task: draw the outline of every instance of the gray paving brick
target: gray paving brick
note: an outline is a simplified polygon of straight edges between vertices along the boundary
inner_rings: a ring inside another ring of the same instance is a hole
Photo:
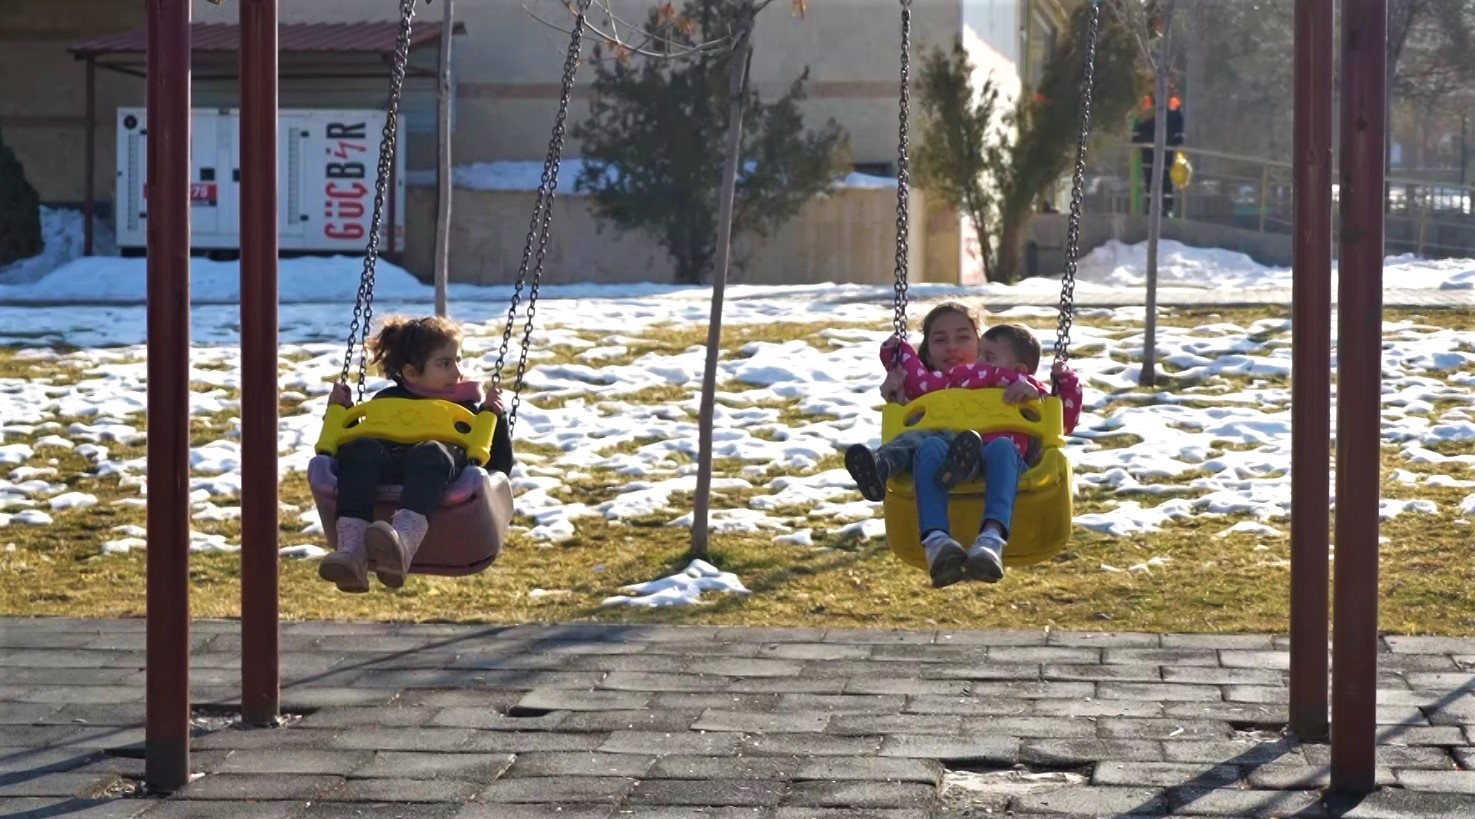
[[[1468,770],[1475,769],[1475,748],[1467,747],[1460,747],[1450,748],[1449,752],[1456,761],[1460,768]]]
[[[1269,650],[1273,647],[1271,635],[1238,634],[1163,634],[1161,645],[1165,648],[1193,648],[1247,650]]]
[[[1038,681],[1041,677],[1041,668],[1038,664],[1022,662],[1017,663],[989,662],[980,664],[946,664],[938,663],[922,665],[919,672],[924,679],[949,680],[959,679],[981,681]]]
[[[835,695],[793,693],[779,695],[776,705],[780,712],[825,712],[835,714],[874,714],[899,713],[907,704],[907,698],[900,695]]]
[[[1459,637],[1413,636],[1387,635],[1382,639],[1393,653],[1430,654],[1475,654],[1475,638]]]
[[[62,705],[58,708],[54,703],[41,706],[55,709],[50,714],[35,722],[39,724],[66,724],[73,725],[123,727],[144,725],[146,715],[146,708],[143,702],[129,702],[110,705],[91,703]]]
[[[758,659],[754,658],[725,658],[708,660],[698,659],[687,664],[688,671],[694,674],[712,674],[733,677],[790,677],[799,676],[805,669],[805,664],[799,661]]]
[[[1450,793],[1475,794],[1475,771],[1453,771],[1401,770],[1396,772],[1397,781],[1406,788],[1413,790]]]
[[[862,735],[895,733],[914,734],[958,734],[962,728],[963,718],[957,715],[941,714],[918,714],[909,713],[884,715],[836,715],[830,719],[826,731],[835,735]]]
[[[601,672],[550,672],[492,669],[463,671],[423,669],[408,670],[365,671],[350,679],[353,686],[401,689],[405,688],[514,687],[529,690],[540,688],[558,688],[589,689],[594,687],[603,676]]]
[[[637,816],[644,819],[772,819],[777,808],[771,807],[743,806],[676,806],[642,805],[638,808],[620,808],[616,816]]]
[[[1332,793],[1323,798],[1323,809],[1332,815],[1349,819],[1426,819],[1433,816],[1442,819],[1470,819],[1475,816],[1475,796],[1395,789],[1385,789],[1359,797],[1349,797]]]
[[[1068,738],[1064,739],[1034,739],[1023,741],[1019,749],[1019,762],[1026,764],[1055,766],[1084,764],[1113,760],[1118,762],[1141,763],[1161,762],[1165,759],[1162,743],[1143,740],[1107,740],[1088,738]]]
[[[1165,666],[1162,670],[1162,679],[1167,682],[1178,683],[1228,685],[1238,684],[1274,686],[1283,684],[1286,673],[1276,670],[1245,668],[1216,668],[1193,666]]]
[[[12,819],[41,819],[45,817],[65,817],[69,819],[131,819],[141,815],[158,804],[157,800],[131,799],[78,799],[70,797],[28,797],[24,798],[0,798],[0,815]],[[254,815],[247,815],[247,819],[255,819]]]
[[[1468,698],[1464,698],[1445,704],[1441,704],[1426,711],[1430,723],[1437,725],[1475,725],[1475,701]]]
[[[279,749],[268,751],[235,751],[214,767],[215,774],[268,774],[345,775],[369,762],[373,754],[366,752]]]
[[[1103,760],[1096,765],[1090,784],[1100,786],[1193,787],[1214,788],[1231,786],[1240,780],[1240,768],[1230,765],[1208,765],[1185,763],[1144,763]]]
[[[396,703],[411,707],[426,707],[434,709],[453,707],[474,707],[504,713],[523,698],[526,691],[511,689],[454,689],[444,690],[422,689],[409,689],[396,696]]]
[[[882,677],[852,679],[843,689],[845,694],[865,695],[954,696],[962,696],[967,694],[971,683],[966,680],[935,680],[915,678],[893,678]]]
[[[823,642],[826,635],[830,630],[825,628],[745,627],[740,629],[726,628],[720,631],[734,639],[739,638],[746,642],[763,644],[768,643],[791,642],[814,643]]]
[[[791,779],[800,767],[801,759],[793,756],[752,756],[742,755],[727,757],[679,755],[656,757],[643,776],[647,779],[698,779],[781,780]]]
[[[1283,706],[1270,706],[1245,703],[1184,703],[1171,706],[1166,709],[1165,716],[1174,719],[1211,720],[1239,724],[1247,724],[1263,726],[1281,726],[1288,722],[1287,709]]]
[[[932,785],[912,783],[847,782],[802,781],[792,783],[784,800],[790,806],[840,807],[849,809],[862,808],[931,808],[936,802],[936,790]]]
[[[332,740],[339,735],[340,729],[316,729],[292,727],[272,729],[245,729],[233,728],[221,730],[195,739],[191,747],[206,750],[243,750],[303,748],[332,749]]]
[[[129,684],[143,685],[144,681],[142,674],[128,669],[88,668],[72,668],[0,667],[0,684],[18,685],[39,688],[54,686],[109,686],[129,680]]]
[[[1185,789],[1169,792],[1172,815],[1245,816],[1289,816],[1316,815],[1317,793],[1307,791],[1273,791],[1212,788]]]
[[[191,800],[317,800],[343,783],[342,777],[310,775],[275,775],[267,777],[245,774],[222,774],[208,776],[192,781],[177,793],[178,797]]]
[[[809,734],[771,734],[744,737],[737,745],[741,754],[791,756],[855,756],[876,753],[882,742],[880,736],[840,736]]]
[[[693,780],[664,779],[640,781],[628,796],[629,805],[700,806],[777,806],[786,791],[785,783],[772,781],[725,779]]]
[[[638,656],[647,657],[666,655],[681,657],[697,656],[750,657],[764,656],[763,649],[785,644],[780,642],[764,644],[744,640],[740,642],[657,642],[644,644]]]
[[[1033,715],[1041,717],[1120,717],[1155,718],[1163,716],[1163,707],[1160,703],[1131,700],[1116,700],[1095,699],[1091,700],[1041,700],[1036,705]]]
[[[5,728],[3,742],[8,746],[32,748],[70,745],[69,739],[81,735],[82,727],[74,725],[12,725]]]
[[[1090,664],[1046,664],[1040,672],[1044,680],[1060,682],[1079,681],[1118,681],[1157,682],[1163,679],[1162,672],[1157,665],[1115,665],[1109,666]]]
[[[777,643],[759,648],[757,656],[773,659],[811,661],[846,660],[864,660],[872,655],[873,646],[838,643]]]
[[[167,800],[154,803],[144,803],[153,806],[145,815],[150,819],[295,819],[301,815],[301,803],[285,801],[262,801],[252,802],[230,801]]]
[[[1219,763],[1243,765],[1290,764],[1308,764],[1303,751],[1305,747],[1288,738],[1279,738],[1269,741],[1258,741],[1245,739],[1217,740],[1194,742],[1162,742],[1165,760],[1173,762]]]
[[[1025,699],[1082,699],[1094,696],[1098,683],[1086,681],[1061,681],[1010,680],[1006,681],[981,681],[973,683],[970,693],[976,697],[1018,698]]]
[[[300,710],[357,707],[375,707],[387,705],[395,698],[398,692],[391,689],[375,689],[328,687],[316,687],[308,688],[288,686],[281,691],[281,704],[284,709],[296,709]]]
[[[64,668],[100,668],[108,666],[120,655],[137,656],[126,652],[64,648],[58,647],[37,647],[29,649],[7,650],[0,653],[0,666]]]
[[[649,673],[642,671],[614,671],[598,684],[600,689],[608,689],[610,693],[625,691],[632,692],[721,692],[729,689],[733,682],[731,677],[714,674],[664,673]]]
[[[821,678],[786,678],[782,677],[742,679],[732,681],[725,690],[734,693],[817,693],[838,694],[844,692],[852,680],[840,676]]]
[[[617,802],[624,799],[635,786],[636,780],[624,777],[598,777],[579,776],[573,777],[502,779],[492,782],[477,795],[477,800],[484,803],[556,804],[594,802]]]
[[[569,716],[569,712],[556,712],[537,716],[525,715],[506,715],[482,709],[470,708],[447,708],[436,714],[430,724],[437,727],[461,727],[488,730],[527,731],[544,731],[557,729]]]
[[[1246,768],[1246,779],[1251,788],[1270,790],[1303,790],[1324,788],[1330,783],[1330,767],[1282,762],[1275,762],[1271,764]],[[1378,766],[1375,770],[1375,783],[1379,786],[1394,784],[1396,780],[1393,769]]]
[[[463,803],[471,800],[484,785],[450,779],[375,779],[351,779],[327,794],[323,798],[330,801],[422,803],[444,802],[451,803]]]
[[[658,731],[687,731],[698,720],[706,709],[653,709],[648,710],[632,711],[576,712],[563,715],[556,728],[561,732],[591,732],[625,730]]]
[[[515,759],[513,754],[427,753],[382,751],[373,754],[371,761],[351,772],[351,777],[364,778],[416,779],[448,779],[468,781],[488,781],[505,772]]]
[[[1103,653],[1103,662],[1108,665],[1147,665],[1192,667],[1197,666],[1215,667],[1220,665],[1220,652],[1212,649],[1192,648],[1106,648]]]
[[[651,711],[672,709],[699,713],[709,708],[752,712],[773,710],[784,696],[839,696],[835,695],[786,695],[775,693],[762,694],[722,692],[660,692],[652,695],[647,707]]]
[[[416,727],[425,725],[438,714],[437,709],[425,707],[395,706],[357,707],[329,708],[304,716],[297,725],[306,728],[387,727]]]
[[[1158,648],[1161,644],[1161,636],[1154,633],[1122,632],[1050,631],[1047,644],[1060,646],[1111,648]]]
[[[1221,650],[1219,654],[1222,665],[1227,668],[1242,668],[1288,670],[1290,666],[1290,656],[1288,651],[1257,651]]]
[[[18,701],[38,703],[90,703],[105,704],[131,702],[142,702],[144,695],[143,688],[115,685],[101,686],[79,685],[56,685],[36,689]]]
[[[79,648],[98,639],[96,633],[67,632],[54,630],[26,629],[19,626],[17,620],[7,619],[5,631],[0,632],[0,649],[14,649]]]
[[[648,754],[662,755],[667,754],[711,755],[732,753],[743,736],[736,732],[675,732],[669,733],[634,731],[614,731],[598,750],[611,753]]]
[[[1458,672],[1462,668],[1455,658],[1448,655],[1422,654],[1395,654],[1386,653],[1378,655],[1378,666],[1380,671],[1429,672]]]
[[[871,660],[882,662],[980,664],[989,662],[990,647],[985,646],[956,646],[910,645],[881,645],[869,647]]]
[[[461,809],[460,804],[452,803],[408,802],[399,804],[375,802],[323,801],[306,804],[292,819],[452,819]]]
[[[946,764],[985,764],[1012,765],[1019,759],[1020,739],[1007,736],[950,736],[928,735],[889,735],[881,743],[879,755],[885,757],[941,759]]]
[[[947,630],[939,631],[935,642],[939,645],[1030,646],[1045,646],[1049,640],[1049,633],[1043,630],[1026,630],[990,629],[988,630]]]
[[[60,747],[40,748],[12,747],[0,747],[0,775],[19,772],[61,772],[81,767],[103,756],[101,752]],[[0,741],[11,741],[8,734],[0,734]]]
[[[416,751],[452,751],[463,750],[473,733],[471,729],[455,728],[433,728],[424,727],[409,731],[382,728],[351,728],[342,731],[329,742],[329,747],[347,750],[393,750]]]
[[[1137,700],[1166,703],[1185,702],[1220,702],[1223,698],[1222,687],[1210,685],[1192,685],[1163,683],[1101,682],[1096,685],[1096,698],[1110,700]]]
[[[906,703],[905,712],[915,714],[951,714],[973,716],[991,715],[996,716],[1023,716],[1033,713],[1036,701],[1032,700],[996,697],[922,696],[914,696]]]
[[[836,716],[823,712],[800,712],[754,713],[709,709],[690,727],[695,731],[724,731],[750,733],[823,733],[831,722],[857,718],[848,716]],[[867,715],[859,718],[868,720],[877,718]]]
[[[545,732],[541,733],[531,732],[473,731],[461,751],[469,753],[505,753],[516,754],[543,751],[568,751],[593,750],[606,742],[609,736],[607,732],[573,733]]]
[[[1220,739],[1229,739],[1233,734],[1232,729],[1224,722],[1188,719],[1152,719],[1104,718],[1098,721],[1098,731],[1101,738],[1138,739],[1169,741],[1192,741]]]
[[[1411,672],[1404,676],[1409,688],[1417,690],[1438,690],[1442,691],[1463,690],[1468,691],[1475,686],[1475,672]]]
[[[506,778],[584,775],[610,777],[642,777],[657,757],[627,754],[588,752],[536,752],[517,755],[512,765],[502,776]]]
[[[927,809],[874,809],[864,810],[852,808],[780,807],[772,815],[773,819],[931,819],[936,815]]]
[[[1060,813],[1076,815],[1102,815],[1159,814],[1165,811],[1165,800],[1161,789],[1151,788],[1072,786],[1049,791],[1020,794],[1014,801],[1015,810],[1021,812]]]
[[[484,804],[472,803],[464,806],[454,815],[453,819],[547,819],[548,809],[546,805],[526,804]],[[561,805],[557,815],[560,819],[610,819],[616,810],[612,804],[605,805],[593,804],[569,804],[565,803]]]
[[[602,711],[608,708],[627,711],[638,710],[650,702],[650,695],[637,691],[570,691],[566,689],[539,688],[529,692],[515,707],[527,710],[568,711]]]
[[[29,797],[67,797],[96,798],[111,783],[117,781],[117,776],[112,774],[60,772],[32,776],[22,773],[0,775],[0,798]]]
[[[898,643],[931,645],[937,642],[937,632],[933,630],[838,628],[831,628],[826,631],[822,641],[829,643],[874,644],[893,644]]]
[[[1035,717],[978,717],[965,719],[962,726],[964,733],[994,735],[1028,738],[1049,738],[1094,737],[1097,733],[1095,721],[1085,718]]]
[[[55,702],[43,702],[28,701],[24,702],[0,703],[0,725],[6,726],[19,725],[27,725],[46,722],[60,722],[69,725],[72,721],[68,719],[58,720],[48,720],[47,718],[58,711],[63,707],[61,703]]]
[[[1096,648],[1090,648],[1055,646],[993,646],[988,649],[988,662],[1009,663],[1071,664],[1100,662],[1103,650]]]
[[[1396,769],[1408,768],[1438,770],[1449,770],[1455,768],[1453,758],[1441,748],[1423,746],[1415,747],[1406,747],[1381,745],[1375,748],[1376,764]],[[1330,747],[1325,745],[1307,745],[1302,748],[1308,762],[1313,765],[1330,765]]]
[[[1236,684],[1222,686],[1225,700],[1231,702],[1241,702],[1270,705],[1285,705],[1289,703],[1289,688],[1281,685],[1241,685]]]
[[[1413,746],[1463,746],[1468,744],[1468,739],[1460,728],[1452,726],[1411,726],[1413,727],[1386,728],[1378,732],[1378,742],[1385,744],[1397,743]]]
[[[799,780],[836,781],[851,780],[911,782],[926,783],[935,787],[941,784],[943,773],[942,765],[937,760],[893,757],[817,757],[802,761],[792,779]]]

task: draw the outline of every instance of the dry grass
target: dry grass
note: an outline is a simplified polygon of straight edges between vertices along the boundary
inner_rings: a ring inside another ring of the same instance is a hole
[[[662,576],[685,566],[688,531],[666,524],[681,513],[674,510],[615,526],[594,518],[579,519],[577,537],[559,545],[536,544],[517,535],[496,565],[482,575],[456,579],[416,576],[397,593],[378,587],[370,595],[343,595],[316,579],[316,561],[283,560],[280,609],[284,618],[496,622],[599,620],[810,626],[1033,628],[1238,632],[1284,631],[1288,611],[1289,539],[1241,534],[1217,537],[1242,517],[1206,517],[1169,524],[1161,532],[1117,539],[1078,528],[1067,550],[1050,563],[1010,569],[1004,584],[931,590],[924,575],[891,558],[884,542],[842,539],[838,525],[792,512],[794,528],[812,528],[814,547],[773,544],[771,534],[714,536],[711,561],[741,578],[753,595],[706,594],[707,605],[650,610],[599,605],[623,586]],[[31,464],[55,457],[56,480],[100,498],[95,508],[50,511],[56,523],[35,528],[13,523],[0,531],[0,546],[13,541],[15,550],[0,552],[0,613],[27,615],[139,616],[145,612],[145,555],[102,556],[99,544],[119,537],[112,527],[143,523],[144,509],[114,502],[137,496],[137,490],[91,474],[92,466],[76,453],[46,449]],[[1467,556],[1472,527],[1457,525],[1457,504],[1470,490],[1403,484],[1387,478],[1384,497],[1433,499],[1440,508],[1435,516],[1410,511],[1382,524],[1380,617],[1384,630],[1399,633],[1460,634],[1475,632],[1475,564]],[[191,556],[191,606],[197,616],[236,616],[241,598],[238,555],[198,554]],[[729,328],[724,337],[728,356],[750,341],[819,340],[819,325],[774,324]],[[1183,327],[1284,317],[1284,310],[1164,310],[1163,325]],[[597,472],[556,492],[564,500],[598,504],[626,481],[617,475]],[[651,333],[651,344],[628,353],[677,352],[703,342],[705,329],[682,326]],[[1475,479],[1475,469],[1406,463],[1395,448],[1384,447],[1384,469]],[[53,376],[59,368],[0,350],[0,378]],[[1475,317],[1464,313],[1391,311],[1390,320],[1405,319],[1475,330]],[[1099,511],[1130,497],[1081,486],[1078,513]],[[281,501],[306,509],[311,501],[302,475],[291,475],[281,484]],[[280,545],[321,542],[303,533],[296,513],[283,512]],[[197,418],[195,440],[218,438],[227,418]],[[238,538],[238,520],[195,523],[197,530]],[[1159,555],[1170,561],[1149,571],[1105,571],[1103,564],[1124,569]],[[717,506],[744,506],[755,490],[726,491]],[[114,459],[142,457],[143,449],[111,445]],[[1138,443],[1124,435],[1095,442],[1110,449]],[[627,398],[634,402],[672,400],[666,391]],[[805,419],[789,407],[776,407],[784,424]],[[1471,444],[1430,447],[1451,454],[1475,452]],[[742,463],[718,462],[718,473],[736,474]],[[1078,324],[1122,328],[1090,315]],[[552,456],[552,447],[523,446],[520,451]],[[530,597],[533,589],[560,590],[556,596]],[[1026,320],[1040,329],[1053,327],[1053,319]],[[839,467],[839,454],[823,460],[821,468]],[[37,438],[9,435],[6,444]],[[1276,528],[1288,533],[1288,521],[1273,521]],[[653,441],[641,440],[625,445],[632,450]],[[1164,483],[1188,483],[1196,474]],[[675,509],[689,500],[678,494]]]

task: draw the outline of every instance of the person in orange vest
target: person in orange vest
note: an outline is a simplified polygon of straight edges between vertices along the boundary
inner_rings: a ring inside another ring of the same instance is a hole
[[[1162,177],[1163,207],[1164,216],[1172,215],[1174,204],[1174,187],[1168,170],[1172,168],[1177,154],[1169,148],[1183,145],[1185,134],[1184,115],[1180,98],[1174,93],[1169,99],[1166,121],[1165,145],[1170,149],[1165,151],[1165,170]],[[1133,143],[1150,146],[1140,150],[1144,189],[1150,187],[1153,170],[1154,153],[1151,146],[1155,138],[1155,98],[1150,92],[1140,104],[1133,133]]]

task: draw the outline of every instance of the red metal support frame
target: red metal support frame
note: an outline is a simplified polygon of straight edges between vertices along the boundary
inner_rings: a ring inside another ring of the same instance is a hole
[[[241,260],[242,462],[242,712],[246,724],[271,725],[279,715],[280,679],[279,635],[278,372],[278,0],[239,0],[241,33],[240,68],[241,119],[240,124],[241,166],[240,212]]]
[[[1294,55],[1294,232],[1292,351],[1292,485],[1289,720],[1292,731],[1303,741],[1325,740],[1328,729],[1328,646],[1329,519],[1321,510],[1329,508],[1329,481],[1321,472],[1330,463],[1330,341],[1332,220],[1331,216],[1334,11],[1332,0],[1296,0]]]
[[[190,0],[148,0],[147,174],[150,194],[147,233],[147,404],[149,427],[147,445],[147,575],[145,780],[151,789],[169,793],[187,784],[189,771],[190,688],[189,486],[190,214],[191,61]]]
[[[1382,268],[1384,253],[1384,190],[1387,0],[1342,0],[1340,208],[1341,226],[1339,272],[1337,442],[1332,674],[1331,788],[1340,792],[1367,793],[1375,787],[1375,759],[1379,545]]]

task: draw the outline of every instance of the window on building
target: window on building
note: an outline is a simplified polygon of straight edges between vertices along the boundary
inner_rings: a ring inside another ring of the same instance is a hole
[[[1058,32],[1056,25],[1034,2],[1029,4],[1025,82],[1030,89],[1038,88],[1043,76],[1044,66],[1055,49]]]

